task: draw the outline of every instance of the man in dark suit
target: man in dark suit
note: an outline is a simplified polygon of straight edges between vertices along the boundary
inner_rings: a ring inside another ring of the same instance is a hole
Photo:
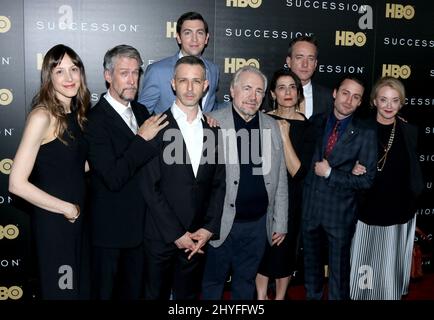
[[[145,166],[142,181],[142,188],[149,210],[146,217],[145,246],[146,263],[145,274],[145,299],[169,299],[171,288],[175,299],[197,299],[200,292],[203,260],[203,246],[213,237],[218,239],[225,191],[225,171],[224,160],[220,162],[217,129],[208,127],[198,103],[208,85],[205,75],[205,66],[202,60],[193,56],[184,56],[176,62],[174,76],[171,83],[177,97],[170,109],[165,112],[169,123],[168,127],[160,132],[154,140],[158,145],[158,155]]]
[[[208,43],[209,37],[208,25],[202,15],[196,12],[187,12],[179,17],[176,27],[176,39],[180,49],[174,56],[167,57],[148,66],[144,76],[142,87],[138,101],[146,106],[150,113],[161,113],[167,110],[172,104],[175,99],[175,95],[170,84],[172,77],[175,64],[179,58],[189,55],[201,58],[206,67],[206,78],[208,82],[208,90],[203,96],[200,103],[202,107],[202,112],[209,112],[217,108],[216,92],[218,88],[219,74],[219,69],[214,63],[201,57],[203,51]]]
[[[312,164],[305,180],[303,199],[303,206],[302,227],[304,247],[305,285],[308,299],[321,299],[323,292],[324,271],[321,252],[324,243],[328,244],[329,286],[329,299],[349,299],[350,251],[350,246],[354,231],[356,216],[356,191],[369,188],[373,182],[376,170],[377,146],[375,131],[359,119],[355,118],[353,114],[361,102],[364,90],[364,85],[360,80],[352,76],[345,76],[333,93],[335,100],[332,112],[313,116],[310,120],[313,129],[317,138]],[[366,175],[352,175],[352,170],[358,160],[366,169]]]
[[[313,115],[329,111],[333,102],[331,90],[312,81],[311,79],[317,66],[318,50],[317,42],[313,37],[307,36],[300,36],[291,40],[286,61],[288,66],[300,79],[302,83],[305,100],[300,107],[301,112],[303,112],[308,119]]]
[[[165,116],[150,117],[145,107],[133,101],[136,96],[142,61],[137,50],[127,45],[119,45],[106,52],[104,59],[104,77],[109,87],[107,92],[90,112],[85,135],[89,145],[89,159],[91,171],[91,182],[90,205],[92,244],[92,295],[94,299],[110,299],[115,297],[125,299],[138,299],[141,295],[143,279],[143,251],[145,204],[138,185],[138,171],[150,159],[156,155],[157,151],[149,142],[168,122],[162,123]]]

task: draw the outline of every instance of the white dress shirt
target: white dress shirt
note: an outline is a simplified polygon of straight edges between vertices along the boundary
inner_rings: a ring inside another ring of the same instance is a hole
[[[135,134],[137,133],[138,127],[136,119],[134,114],[132,111],[131,104],[129,102],[127,107],[116,100],[110,95],[109,91],[107,91],[107,92],[104,96],[104,97],[107,101],[113,108],[122,118],[124,121],[133,132]],[[130,108],[131,112],[126,109]]]
[[[174,102],[171,108],[172,114],[178,125],[181,131],[187,150],[195,177],[197,176],[198,169],[202,155],[203,143],[203,130],[202,121],[203,115],[201,110],[199,109],[196,117],[190,124],[187,120],[187,116]]]
[[[309,83],[304,86],[303,87],[303,92],[305,100],[305,113],[306,118],[310,118],[312,116],[313,112],[313,98],[312,85],[310,80]]]

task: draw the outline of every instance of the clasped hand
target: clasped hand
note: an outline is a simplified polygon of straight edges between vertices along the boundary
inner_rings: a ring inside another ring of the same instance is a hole
[[[204,228],[200,228],[194,233],[187,232],[182,236],[175,241],[176,246],[180,249],[184,249],[186,253],[190,252],[188,259],[190,259],[194,254],[199,253],[203,254],[205,252],[201,248],[206,244],[213,234]]]

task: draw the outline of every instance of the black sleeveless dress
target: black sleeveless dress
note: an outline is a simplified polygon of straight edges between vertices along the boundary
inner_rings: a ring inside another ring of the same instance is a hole
[[[299,271],[301,260],[299,255],[300,243],[300,232],[302,197],[302,183],[312,158],[314,147],[314,140],[307,119],[301,120],[292,120],[281,118],[275,115],[269,114],[277,120],[284,120],[290,123],[290,139],[302,165],[293,178],[288,172],[288,232],[283,242],[278,246],[270,246],[267,241],[267,247],[259,268],[258,273],[271,278],[276,279],[290,276],[295,271]]]
[[[80,205],[81,214],[75,223],[70,223],[63,215],[50,212],[35,206],[32,217],[32,229],[36,245],[41,296],[42,299],[82,299],[84,291],[80,284],[80,277],[82,272],[83,226],[85,194],[85,175],[84,170],[87,151],[86,144],[76,118],[76,112],[67,114],[67,127],[62,138],[67,142],[67,146],[57,138],[41,146],[36,158],[31,177],[32,183],[42,190],[53,196],[72,203]]]

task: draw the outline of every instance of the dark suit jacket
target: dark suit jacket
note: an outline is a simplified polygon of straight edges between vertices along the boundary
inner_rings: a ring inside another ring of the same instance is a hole
[[[332,92],[330,89],[316,83],[312,81],[312,91],[313,107],[313,111],[312,116],[318,114],[331,112],[333,107],[333,99]]]
[[[208,150],[203,153],[196,177],[195,178],[191,164],[186,164],[188,153],[180,130],[170,110],[165,112],[169,125],[158,133],[155,139],[159,146],[159,156],[150,161],[144,168],[141,183],[143,193],[149,208],[146,220],[146,226],[145,237],[162,241],[166,243],[172,243],[188,231],[193,232],[200,228],[204,228],[213,233],[213,238],[218,237],[225,194],[225,164],[218,161],[219,153],[217,129],[209,127],[206,122],[202,121],[204,132],[204,147],[206,143],[205,131],[215,139],[207,141]],[[168,156],[168,151],[180,161],[176,163],[168,163],[162,158]],[[213,163],[203,163],[205,153]],[[171,153],[175,145],[175,138],[180,148]]]
[[[326,124],[329,113],[312,116],[310,122],[317,138],[313,159],[305,180],[303,199],[303,219],[306,223],[326,225],[330,227],[342,227],[349,226],[355,222],[356,210],[356,191],[369,188],[372,184],[376,173],[377,147],[375,130],[365,122],[354,117],[342,134],[328,158],[329,165],[333,168],[329,178],[319,177],[314,173],[314,163],[323,159],[325,146],[323,144]],[[353,175],[351,172],[357,160],[367,168],[367,173],[359,176]]]
[[[424,188],[424,182],[420,165],[420,163],[417,157],[417,148],[418,132],[417,127],[397,118],[397,123],[398,127],[403,133],[405,141],[406,148],[408,152],[410,163],[410,179],[411,189],[413,193],[416,197],[420,195]]]
[[[140,191],[138,182],[139,178],[138,171],[146,162],[157,154],[157,150],[148,142],[138,135],[134,134],[120,116],[107,101],[104,97],[90,110],[85,136],[89,144],[89,158],[91,173],[91,185],[90,204],[92,243],[96,246],[115,248],[122,248],[135,247],[143,241],[144,221],[146,206]],[[149,117],[148,110],[142,105],[132,101],[131,105],[139,126]]]

